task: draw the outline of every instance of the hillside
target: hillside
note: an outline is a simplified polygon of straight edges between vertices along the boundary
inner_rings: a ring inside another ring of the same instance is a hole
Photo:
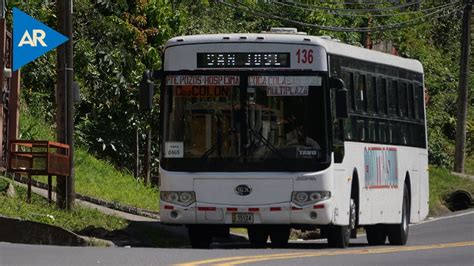
[[[137,145],[134,136],[138,135],[140,153],[144,151],[144,142],[148,121],[152,130],[152,139],[156,140],[160,131],[159,124],[159,94],[155,98],[156,107],[149,116],[138,111],[138,84],[145,69],[161,69],[161,46],[171,37],[181,35],[207,33],[240,32],[262,32],[273,26],[294,26],[290,22],[256,16],[252,11],[262,11],[317,25],[336,25],[340,27],[358,27],[382,25],[393,25],[423,15],[403,10],[394,11],[395,15],[384,17],[344,16],[316,10],[310,10],[261,1],[243,1],[246,8],[236,8],[211,1],[196,1],[186,0],[176,1],[174,6],[168,1],[151,0],[137,1],[120,0],[116,1],[106,0],[97,1],[77,0],[74,5],[75,77],[81,90],[81,100],[76,106],[76,129],[75,136],[80,155],[87,152],[102,160],[109,162],[113,168],[131,172],[135,170]],[[430,164],[448,168],[452,168],[455,134],[456,92],[458,83],[460,24],[458,14],[447,8],[441,17],[428,19],[423,23],[413,26],[374,32],[368,34],[373,42],[390,41],[401,56],[420,60],[424,65],[426,86],[429,96],[428,113]],[[49,124],[54,124],[55,53],[49,53],[23,69],[22,82],[22,98],[28,109]],[[55,1],[11,1],[9,6],[16,6],[51,26],[55,25]],[[356,32],[338,32],[323,30],[319,27],[299,26],[299,30],[312,35],[329,35],[350,44],[361,45],[366,35]],[[474,109],[469,108],[467,153],[473,155]],[[152,147],[152,175],[158,175],[158,157],[159,147],[155,141]],[[438,1],[422,3],[420,9],[438,8]],[[470,77],[470,107],[473,102],[474,75]],[[29,138],[27,131],[22,137]],[[41,130],[33,127],[29,131]]]

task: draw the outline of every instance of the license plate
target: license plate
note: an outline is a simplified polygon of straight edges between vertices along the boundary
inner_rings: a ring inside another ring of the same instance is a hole
[[[254,218],[253,213],[233,213],[232,216],[232,223],[237,224],[251,224],[254,222]]]

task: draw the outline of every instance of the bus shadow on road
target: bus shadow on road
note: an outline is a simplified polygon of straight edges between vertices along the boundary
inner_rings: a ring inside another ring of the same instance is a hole
[[[217,242],[219,243],[214,242],[211,246],[212,249],[282,249],[280,250],[289,249],[301,250],[304,249],[317,250],[334,249],[333,247],[329,247],[326,242],[310,242],[302,241],[301,243],[297,243],[291,242],[285,247],[272,247],[270,242],[264,247],[260,247],[256,248],[246,241],[241,242],[229,242],[225,243]],[[355,243],[349,245],[349,248],[356,248],[366,247],[370,246],[366,243]]]

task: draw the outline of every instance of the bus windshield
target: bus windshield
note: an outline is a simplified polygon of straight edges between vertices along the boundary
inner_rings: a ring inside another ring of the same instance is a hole
[[[328,160],[325,94],[322,84],[323,78],[317,75],[306,76],[253,74],[254,75],[171,75],[166,77],[165,125],[162,161],[163,166],[180,164],[181,170],[192,171],[213,171],[217,169],[230,172],[235,166],[242,170],[255,171],[298,171],[309,168],[314,170]]]

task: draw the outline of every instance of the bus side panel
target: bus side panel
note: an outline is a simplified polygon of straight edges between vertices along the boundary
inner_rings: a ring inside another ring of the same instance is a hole
[[[339,164],[334,164],[335,171],[334,172],[334,199],[336,207],[335,211],[334,224],[343,225],[347,225],[349,218],[349,209],[351,190],[354,168],[357,172],[359,177],[359,185],[362,186],[363,182],[363,177],[360,172],[363,168],[363,157],[359,156],[358,152],[351,152],[355,150],[354,143],[346,142],[344,144],[346,151],[352,151],[350,152],[346,152],[342,162]],[[360,192],[362,190],[359,188],[360,197],[359,218],[359,223],[365,223],[370,222],[371,207],[370,206],[371,202],[364,198],[364,194]]]
[[[418,222],[420,219],[420,192],[419,194],[420,188],[420,173],[418,169],[419,165],[419,164],[418,160],[413,160],[412,163],[412,167],[410,173],[409,171],[411,186],[411,193],[410,198],[411,196],[410,222]]]
[[[349,210],[351,187],[351,180],[352,173],[343,168],[336,166],[334,173],[334,187],[333,198],[335,206],[334,213],[333,224],[340,225],[348,225],[349,221]]]
[[[427,217],[429,210],[429,184],[428,161],[428,155],[426,150],[419,153],[419,175],[420,179],[419,196],[419,221],[423,220]],[[413,222],[418,222],[417,220]]]

